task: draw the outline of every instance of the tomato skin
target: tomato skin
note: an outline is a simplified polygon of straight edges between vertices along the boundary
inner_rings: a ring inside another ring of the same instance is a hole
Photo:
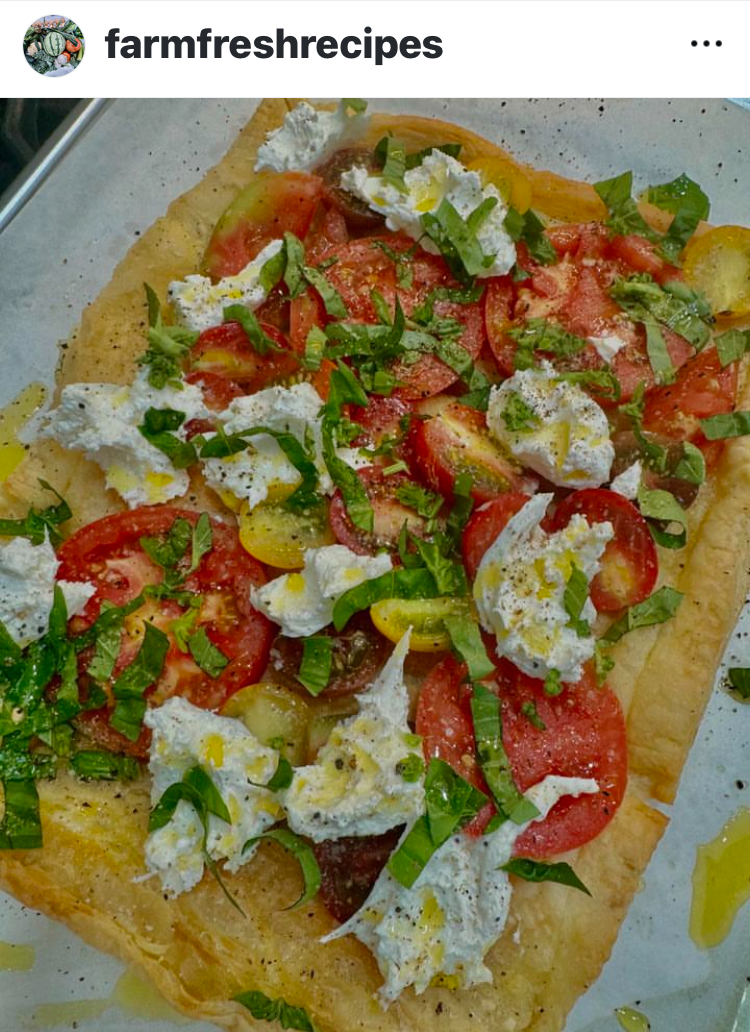
[[[612,237],[610,245],[613,256],[625,263],[628,269],[650,274],[660,284],[683,277],[681,271],[657,254],[655,245],[643,237],[636,234]]]
[[[464,562],[469,576],[473,581],[485,553],[501,532],[509,521],[529,500],[531,496],[517,491],[511,491],[499,496],[483,505],[472,514],[463,531],[461,546]]]
[[[187,383],[199,386],[202,390],[204,402],[209,409],[215,412],[222,412],[235,398],[243,396],[245,392],[236,382],[224,376],[210,372],[196,372],[187,374],[184,378]],[[214,429],[213,421],[197,419],[184,424],[189,438],[199,432],[206,432]]]
[[[203,373],[224,377],[229,381],[244,387],[247,393],[253,393],[296,373],[299,368],[299,362],[282,333],[274,326],[260,322],[261,329],[282,350],[262,356],[255,351],[240,324],[230,321],[203,331],[190,353],[191,372],[199,374]]]
[[[317,264],[323,253],[333,245],[342,245],[349,242],[349,234],[344,217],[336,207],[326,207],[320,203],[313,219],[304,242],[306,262],[312,265]]]
[[[694,357],[681,368],[674,384],[656,388],[647,395],[643,421],[644,428],[663,434],[677,440],[691,440],[700,445],[705,444],[705,438],[701,431],[699,419],[732,411],[736,401],[738,378],[737,362],[722,368],[715,348],[709,347]]]
[[[574,514],[583,515],[589,523],[611,522],[615,535],[607,545],[600,561],[600,570],[592,580],[590,586],[590,596],[596,611],[611,613],[644,601],[652,592],[657,581],[659,567],[657,550],[645,519],[631,502],[616,492],[602,488],[591,488],[577,491],[567,496],[557,507],[551,521],[551,532],[563,529]]]
[[[326,317],[323,303],[316,292],[308,290],[291,301],[290,308],[290,339],[292,347],[296,354],[300,355],[304,354],[308,334],[313,327],[320,327],[324,325]]]
[[[186,590],[204,595],[204,615],[200,623],[213,643],[231,660],[217,678],[210,678],[171,641],[162,678],[146,693],[153,703],[176,694],[203,708],[218,709],[228,697],[245,685],[258,680],[266,664],[273,634],[271,623],[249,604],[250,588],[266,583],[263,568],[242,549],[234,528],[218,519],[212,519],[213,547],[185,583]],[[146,556],[139,543],[140,537],[165,534],[178,516],[195,525],[200,513],[167,506],[151,506],[109,516],[79,530],[60,546],[58,579],[91,580],[98,588],[81,617],[75,618],[77,629],[83,629],[95,621],[104,600],[120,606],[137,596],[147,584],[159,583],[162,573]],[[140,756],[147,753],[149,737],[145,731],[137,743],[131,743],[109,726],[109,710],[82,714],[80,720],[106,747]],[[115,672],[128,664],[137,647],[125,639]],[[157,603],[163,612],[175,617],[182,611],[173,603]]]
[[[405,521],[412,533],[422,537],[425,520],[395,498],[396,488],[412,483],[406,474],[398,473],[386,476],[379,466],[369,466],[356,472],[368,495],[374,514],[374,532],[364,531],[354,526],[349,517],[340,491],[336,491],[331,501],[329,516],[331,527],[338,541],[360,555],[373,555],[383,547],[395,552],[397,547],[399,535]]]
[[[351,406],[350,418],[362,426],[363,431],[355,443],[359,447],[375,448],[387,437],[393,438],[401,435],[401,420],[411,416],[414,406],[403,398],[393,395],[391,397],[371,395],[367,407]],[[401,458],[407,449],[402,445],[396,448],[394,455]],[[384,461],[387,465],[391,460],[386,457]]]
[[[427,485],[447,498],[452,498],[455,479],[462,472],[469,472],[472,478],[471,495],[480,504],[525,483],[521,471],[511,464],[491,439],[483,416],[475,410],[456,402],[449,401],[434,410],[431,418],[414,421],[408,440],[416,469]]]
[[[270,242],[283,236],[284,232],[292,232],[301,239],[306,235],[322,192],[323,184],[319,177],[303,172],[262,172],[255,175],[251,184],[237,196],[220,218],[207,247],[203,262],[203,271],[215,281],[240,272]]]

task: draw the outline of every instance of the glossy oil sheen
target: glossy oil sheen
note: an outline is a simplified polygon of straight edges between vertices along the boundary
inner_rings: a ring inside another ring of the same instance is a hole
[[[35,959],[35,951],[33,946],[29,945],[13,944],[0,941],[0,971],[29,971],[33,967]]]
[[[649,1032],[651,1026],[646,1016],[642,1013],[630,1007],[623,1007],[616,1009],[615,1014],[622,1029],[626,1032]]]
[[[18,432],[43,403],[46,395],[46,389],[43,384],[35,382],[28,385],[10,403],[0,410],[0,482],[5,481],[25,456],[25,449],[18,439]]]
[[[700,948],[715,947],[726,938],[742,905],[750,898],[750,809],[742,809],[727,822],[714,840],[698,847],[693,877],[693,896],[690,920],[690,933],[693,940]]]

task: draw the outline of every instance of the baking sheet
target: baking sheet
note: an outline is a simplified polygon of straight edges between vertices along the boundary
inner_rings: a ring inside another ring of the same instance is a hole
[[[0,267],[3,271],[0,406],[32,379],[50,383],[58,341],[65,338],[135,238],[165,211],[169,201],[193,185],[223,154],[258,102],[245,100],[118,100],[108,106],[0,237]],[[607,967],[597,985],[577,1004],[565,1032],[616,1032],[615,1006],[637,1004],[651,1019],[653,1030],[681,1028],[688,1032],[750,1032],[750,998],[740,1005],[750,972],[750,913],[742,912],[728,941],[708,954],[694,948],[687,933],[695,845],[712,838],[740,805],[750,805],[750,709],[716,690],[685,771],[670,827],[648,871]],[[713,201],[712,221],[750,223],[750,112],[718,100],[592,100],[418,100],[373,102],[374,109],[431,114],[464,124],[503,144],[523,160],[581,178],[598,179],[633,167],[638,188],[686,172],[703,186]],[[63,928],[27,911],[0,893],[0,941],[34,945],[34,965],[30,971],[0,971],[0,1032],[56,1027],[84,1032],[166,1032],[180,1026],[134,1013],[132,992],[110,1007],[107,1003],[123,972],[120,964],[90,949]],[[746,612],[727,654],[731,665],[750,665],[750,612]],[[207,1032],[213,1026],[191,1023],[193,1032]],[[73,233],[55,227],[77,225]]]

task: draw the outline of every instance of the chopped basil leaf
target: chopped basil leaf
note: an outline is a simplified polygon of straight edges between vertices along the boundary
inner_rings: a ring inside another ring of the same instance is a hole
[[[124,618],[117,608],[105,600],[102,604],[102,613],[108,610],[114,610],[112,622],[102,628],[96,639],[93,656],[87,670],[88,675],[96,682],[100,684],[105,683],[111,678],[120,652],[123,622]]]
[[[198,598],[195,605],[188,608],[182,615],[169,623],[169,630],[173,636],[180,651],[185,654],[189,652],[189,638],[195,630],[195,626],[199,617],[200,599]]]
[[[336,455],[336,450],[333,440],[333,425],[324,418],[322,428],[323,456],[331,478],[341,494],[349,518],[356,528],[372,533],[374,525],[374,513],[366,490],[356,471]]]
[[[140,735],[143,716],[146,710],[145,691],[161,677],[169,645],[169,637],[151,623],[146,622],[143,640],[140,649],[132,663],[122,671],[114,683],[113,692],[116,702],[110,721],[111,725],[131,741],[136,741]]]
[[[590,625],[587,620],[582,619],[581,615],[589,596],[589,585],[585,573],[574,564],[564,592],[564,607],[569,617],[568,626],[575,630],[576,634],[580,637],[588,637],[591,633]]]
[[[176,517],[165,536],[141,537],[139,543],[149,558],[157,565],[166,570],[174,569],[184,557],[191,540],[192,528],[188,520],[181,517]]]
[[[717,440],[743,436],[750,434],[750,411],[734,411],[704,418],[700,420],[702,430],[708,440]]]
[[[723,368],[741,358],[750,350],[750,330],[731,329],[715,338],[716,350]]]
[[[29,747],[28,739],[24,740],[19,740],[0,747],[0,783],[7,783],[45,778],[53,779],[57,772],[57,757],[42,753],[27,751]],[[38,736],[44,741],[52,736],[45,732]],[[65,731],[72,732],[68,726]]]
[[[541,264],[546,265],[557,263],[559,259],[557,252],[546,233],[544,224],[538,216],[530,209],[523,214],[511,207],[504,221],[504,227],[515,242],[521,241],[525,243],[532,258]]]
[[[417,783],[423,775],[425,768],[423,757],[415,753],[411,753],[398,762],[396,769],[397,774],[408,783]]]
[[[399,883],[408,888],[414,884],[434,852],[467,822],[473,818],[488,801],[486,796],[454,771],[445,761],[433,758],[429,764],[425,780],[425,793],[426,815],[418,819],[387,862],[388,870]]]
[[[674,383],[676,378],[676,372],[673,365],[662,333],[657,322],[651,318],[646,318],[643,322],[646,333],[646,349],[650,364],[653,371],[656,383],[660,385]]]
[[[727,672],[727,676],[731,687],[743,700],[750,700],[750,669],[746,668],[730,668]]]
[[[167,825],[174,815],[179,802],[183,800],[191,804],[200,818],[206,834],[208,830],[208,818],[211,813],[231,825],[231,816],[227,807],[209,775],[199,766],[195,766],[185,773],[182,781],[174,783],[167,788],[151,812],[148,827],[149,835]]]
[[[202,512],[192,529],[191,544],[191,562],[185,576],[188,576],[197,570],[203,557],[213,549],[213,532],[210,518],[208,513]]]
[[[253,311],[241,304],[234,304],[224,308],[223,313],[224,322],[231,321],[238,322],[256,353],[261,356],[265,356],[270,353],[284,352],[286,350],[265,333]]]
[[[291,1005],[281,998],[271,999],[259,990],[250,990],[238,994],[233,999],[247,1009],[255,1019],[273,1022],[279,1022],[283,1029],[290,1029],[299,1032],[319,1032],[312,1020],[303,1008]]]
[[[45,480],[39,480],[41,486],[56,495],[59,501],[57,505],[52,505],[40,511],[31,505],[26,517],[18,519],[0,519],[0,537],[13,537],[18,536],[27,537],[33,545],[38,545],[43,543],[47,536],[54,547],[63,540],[58,528],[61,524],[67,521],[73,516],[68,504],[57,491]]]
[[[344,593],[335,603],[333,611],[333,622],[336,630],[341,631],[355,613],[368,608],[377,601],[384,599],[413,599],[438,597],[439,593],[436,589],[434,579],[428,569],[421,567],[416,569],[400,569],[392,570],[376,578],[366,581]]]
[[[290,763],[284,756],[280,756],[278,762],[276,770],[271,778],[264,787],[271,791],[282,791],[289,787],[293,778],[293,769]]]
[[[0,849],[27,849],[40,848],[42,844],[42,831],[37,790],[33,780],[4,781],[4,801],[5,811],[0,827]]]
[[[454,497],[453,506],[447,520],[445,535],[451,547],[455,547],[460,540],[464,528],[473,510],[474,504],[474,499],[471,493],[473,484],[471,474],[465,471],[458,474],[453,485],[453,491]]]
[[[582,370],[561,372],[556,375],[556,379],[562,381],[580,385],[603,398],[616,402],[620,399],[621,391],[620,382],[612,371],[607,368],[603,369]]]
[[[462,147],[460,143],[445,143],[437,146],[431,146],[414,153],[407,154],[406,159],[406,169],[410,170],[421,165],[425,158],[435,151],[439,151],[444,153],[453,158],[459,158]]]
[[[519,433],[533,432],[539,423],[539,419],[535,412],[531,409],[517,392],[509,392],[506,406],[501,414],[508,431]]]
[[[396,272],[397,285],[404,290],[411,290],[413,283],[413,265],[411,261],[418,246],[416,243],[406,250],[399,251],[389,246],[384,240],[373,240],[371,244],[379,249],[393,262]],[[407,156],[407,168],[409,159]]]
[[[470,703],[476,744],[476,749],[481,769],[499,812],[514,823],[522,824],[539,815],[539,811],[518,789],[513,779],[510,762],[503,744],[500,701],[494,693],[481,684],[474,684],[472,698]]]
[[[660,489],[651,490],[641,484],[638,490],[637,498],[642,515],[650,521],[656,521],[656,525],[649,522],[651,532],[657,543],[669,548],[683,548],[687,539],[687,513],[675,497],[670,492]],[[677,533],[667,531],[667,524],[679,524],[681,530]]]
[[[440,535],[436,535],[433,541],[427,541],[411,534],[411,542],[415,547],[420,559],[432,576],[438,594],[457,597],[466,594],[467,586],[465,571],[463,565],[446,557],[443,552],[443,541]]]
[[[284,910],[293,910],[305,905],[317,895],[321,884],[321,873],[313,850],[309,844],[285,826],[268,831],[247,841],[243,847],[243,852],[252,845],[262,840],[269,840],[277,842],[298,861],[304,881],[304,889],[299,898]]]
[[[538,730],[542,731],[546,730],[546,725],[539,715],[536,705],[532,700],[528,700],[520,706],[520,711],[525,718]]]
[[[479,628],[471,617],[455,615],[443,617],[443,623],[450,637],[452,646],[457,655],[467,666],[469,676],[471,680],[478,680],[490,676],[495,670],[494,664],[488,656]]]
[[[616,281],[610,289],[610,296],[636,321],[648,324],[649,318],[665,325],[683,337],[698,350],[709,341],[713,319],[710,308],[705,298],[682,283],[675,281],[659,285],[646,272]]]
[[[346,319],[349,313],[341,296],[318,269],[306,266],[303,270],[303,274],[306,280],[317,292],[323,302],[326,313],[334,319]]]
[[[217,678],[229,664],[229,659],[209,638],[205,629],[202,625],[187,640],[189,650],[192,657],[198,666],[213,679]]]
[[[445,503],[444,499],[441,495],[428,490],[420,485],[413,483],[400,485],[396,488],[395,495],[398,501],[405,506],[412,509],[421,517],[430,523],[434,523],[435,519]]]
[[[609,654],[605,652],[601,641],[597,641],[596,644],[593,658],[595,675],[597,686],[601,687],[605,682],[608,675],[615,666],[615,661]]]
[[[653,242],[659,239],[658,235],[648,224],[640,213],[632,195],[633,175],[631,170],[614,177],[594,184],[594,189],[607,207],[609,215],[607,224],[616,235],[638,234]]]
[[[535,352],[540,351],[561,358],[571,357],[587,346],[587,341],[573,334],[569,333],[560,326],[544,319],[537,318],[529,320],[521,326],[512,328],[507,334],[516,342],[517,347],[514,356],[514,366],[516,370],[525,370],[533,367],[535,359]]]
[[[376,158],[383,164],[381,175],[385,182],[395,187],[401,194],[409,192],[403,177],[406,169],[406,154],[404,146],[397,143],[391,135],[387,135],[380,140],[375,148]]]
[[[613,644],[621,639],[627,633],[638,628],[664,623],[676,614],[683,597],[683,593],[664,585],[643,602],[628,608],[625,613],[614,622],[600,640],[603,644]]]
[[[682,445],[682,455],[674,468],[673,475],[677,478],[693,484],[700,485],[706,480],[706,466],[705,459],[701,450],[689,441],[684,441]]]
[[[543,689],[544,694],[549,697],[554,697],[560,695],[564,689],[564,685],[561,680],[561,676],[559,671],[553,668],[549,671],[544,680]]]
[[[497,198],[486,198],[465,221],[447,199],[443,199],[436,212],[423,214],[421,221],[425,232],[436,245],[454,275],[461,283],[468,284],[480,273],[490,267],[494,260],[494,256],[485,256],[476,234],[481,222],[497,204]]]
[[[323,635],[306,638],[303,643],[303,655],[297,678],[312,696],[318,696],[327,686],[331,675],[334,643],[332,637]]]
[[[312,326],[307,335],[302,363],[305,369],[315,371],[320,369],[328,343],[328,339],[322,329],[317,326]]]
[[[76,753],[70,757],[70,767],[79,778],[86,780],[108,780],[131,781],[137,778],[140,773],[140,766],[137,761],[129,757],[102,751],[88,751],[84,750]]]
[[[345,113],[362,114],[367,110],[368,102],[360,98],[342,98],[340,102],[340,107]]]
[[[148,284],[144,284],[146,292],[149,316],[149,329],[147,335],[149,346],[146,352],[137,359],[138,364],[149,367],[149,385],[161,390],[168,385],[178,388],[182,388],[181,371],[181,364],[200,335],[179,326],[165,326],[162,321],[160,303],[156,294]]]
[[[664,210],[674,213],[674,218],[661,242],[660,249],[665,258],[673,264],[677,262],[681,253],[697,227],[699,222],[708,218],[710,207],[708,198],[699,186],[684,173],[671,182],[657,186],[648,187],[647,196],[648,202]]]
[[[575,888],[590,896],[590,892],[567,862],[548,863],[520,857],[514,857],[499,868],[528,882],[552,882]]]
[[[180,428],[185,420],[185,413],[171,409],[158,410],[150,407],[144,415],[144,423],[137,428],[148,442],[168,457],[176,469],[186,469],[197,461],[197,454],[195,446],[190,441],[183,441],[172,432]]]

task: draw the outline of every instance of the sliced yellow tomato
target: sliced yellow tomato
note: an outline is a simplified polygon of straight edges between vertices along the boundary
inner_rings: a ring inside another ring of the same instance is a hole
[[[736,316],[750,313],[750,228],[738,226],[720,226],[692,238],[684,252],[684,271],[690,285],[704,293],[716,315],[729,315]]]
[[[373,624],[385,637],[397,643],[411,625],[412,631],[410,642],[410,649],[417,652],[438,652],[447,650],[450,646],[450,637],[444,623],[445,618],[453,616],[467,618],[471,615],[468,600],[443,597],[438,598],[412,600],[392,599],[382,600],[373,604],[369,610]]]
[[[501,156],[484,156],[476,159],[469,163],[467,168],[479,172],[483,186],[494,185],[500,194],[507,203],[522,213],[526,212],[531,205],[532,197],[532,186],[530,181],[513,162]]]
[[[335,543],[335,538],[328,521],[326,507],[303,514],[290,511],[280,504],[273,502],[262,504],[250,510],[245,502],[240,511],[240,541],[248,553],[261,562],[283,569],[299,569],[303,567],[305,550]]]
[[[221,709],[221,715],[238,719],[265,745],[278,749],[292,765],[297,766],[305,763],[308,746],[308,726],[310,715],[309,707],[304,699],[285,687],[268,683],[260,683],[245,687],[230,697]]]

